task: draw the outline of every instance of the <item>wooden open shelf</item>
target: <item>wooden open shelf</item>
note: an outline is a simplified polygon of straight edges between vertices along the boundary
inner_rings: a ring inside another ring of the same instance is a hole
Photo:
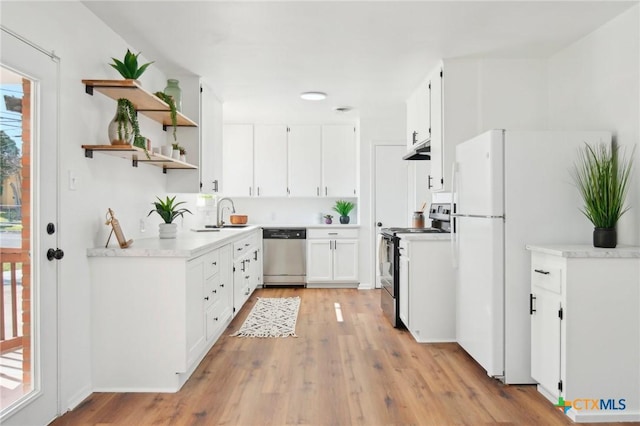
[[[85,157],[89,158],[93,158],[93,153],[96,152],[121,158],[132,161],[132,167],[137,167],[139,163],[147,163],[158,167],[162,167],[164,174],[169,169],[198,169],[197,166],[168,157],[158,154],[149,153],[149,159],[143,149],[130,145],[81,145],[85,152]]]
[[[115,100],[122,98],[129,99],[133,104],[136,110],[155,121],[161,123],[164,129],[171,126],[170,109],[169,105],[153,94],[143,89],[137,81],[128,79],[129,80],[82,80],[87,94],[93,95],[94,91],[98,91],[104,95]],[[197,127],[196,123],[179,112],[177,114],[177,126],[193,127]]]

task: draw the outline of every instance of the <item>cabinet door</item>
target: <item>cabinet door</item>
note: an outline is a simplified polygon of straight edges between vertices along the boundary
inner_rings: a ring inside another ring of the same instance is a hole
[[[443,169],[443,116],[442,112],[443,102],[442,104],[443,88],[442,69],[440,68],[432,75],[431,82],[430,107],[431,135],[431,172],[429,176],[429,189],[433,191],[443,190],[444,186],[445,173],[450,172]]]
[[[287,196],[287,127],[283,125],[256,125],[254,129],[254,187],[256,196]]]
[[[409,303],[410,297],[409,290],[409,257],[401,255],[399,267],[400,271],[399,294],[399,317],[407,328],[410,328],[409,317]]]
[[[322,135],[320,126],[290,126],[288,134],[288,187],[290,196],[305,197],[312,197],[321,195],[322,178],[321,160],[322,152]]]
[[[204,347],[205,343],[204,313],[203,294],[205,284],[204,271],[205,267],[202,257],[188,263],[187,269],[186,286],[186,304],[185,309],[187,368],[191,365],[200,354]]]
[[[421,142],[430,138],[430,109],[431,87],[431,83],[429,79],[418,87],[416,94],[416,112],[417,116],[415,117],[417,134],[416,137],[417,142]]]
[[[534,300],[533,305],[535,309],[531,316],[531,376],[555,398],[559,397],[558,384],[561,378],[561,321],[559,317],[559,310],[561,306],[561,300],[560,295],[534,286],[533,291]]]
[[[332,268],[333,264],[332,253],[333,240],[325,239],[307,239],[307,282],[328,282],[333,280]]]
[[[338,240],[333,240],[333,279],[336,281],[341,281],[358,282],[358,240],[336,239]]]
[[[323,187],[324,195],[329,197],[350,196],[356,195],[356,171],[358,168],[355,129],[352,125],[326,125],[322,127],[322,167]]]
[[[232,196],[249,196],[253,195],[253,163],[254,159],[253,142],[253,125],[230,124],[224,126],[223,133],[223,174],[222,191],[225,195]]]

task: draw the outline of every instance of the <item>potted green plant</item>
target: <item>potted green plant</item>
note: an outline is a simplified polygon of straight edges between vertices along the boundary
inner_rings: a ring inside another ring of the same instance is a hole
[[[579,157],[573,168],[573,177],[584,203],[581,212],[594,224],[593,241],[594,247],[615,248],[617,244],[616,224],[619,219],[629,208],[624,206],[633,162],[631,156],[628,161],[624,156],[620,158],[618,147],[613,147],[609,144],[601,143],[595,146],[586,145],[579,152]]]
[[[340,224],[348,224],[350,220],[349,214],[355,206],[354,203],[348,201],[342,200],[338,200],[333,208],[333,210],[337,212],[340,216]]]
[[[153,62],[151,62],[141,65],[138,64],[138,57],[140,53],[134,55],[128,48],[123,60],[121,61],[112,57],[113,63],[109,64],[111,66],[119,72],[124,79],[130,79],[137,80]]]
[[[117,102],[116,112],[108,127],[108,132],[109,140],[112,145],[128,145],[132,144],[143,149],[148,159],[149,157],[147,147],[146,138],[140,134],[139,124],[136,111],[132,102],[128,99],[124,98],[119,98]]]
[[[332,220],[333,216],[329,214],[325,214],[327,215],[323,215],[324,220],[325,224],[332,224]]]
[[[148,213],[148,216],[155,212],[165,221],[159,225],[159,234],[161,239],[176,238],[177,230],[177,224],[173,223],[173,220],[178,217],[183,217],[184,213],[192,214],[187,208],[177,208],[181,205],[186,203],[184,202],[175,202],[176,196],[172,197],[167,196],[165,201],[158,197],[156,197],[158,201],[151,203],[156,207]]]

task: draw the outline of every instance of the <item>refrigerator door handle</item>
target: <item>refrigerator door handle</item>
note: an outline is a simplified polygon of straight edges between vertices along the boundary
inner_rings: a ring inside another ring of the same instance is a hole
[[[455,213],[455,203],[457,195],[457,183],[455,178],[457,173],[457,163],[453,161],[451,171],[451,185],[452,193],[450,207],[450,217],[454,218],[452,219],[454,224],[453,229],[451,240],[451,251],[452,265],[455,270],[458,266],[458,239],[457,234],[458,230],[455,226],[460,224],[456,222],[456,217],[459,217]]]

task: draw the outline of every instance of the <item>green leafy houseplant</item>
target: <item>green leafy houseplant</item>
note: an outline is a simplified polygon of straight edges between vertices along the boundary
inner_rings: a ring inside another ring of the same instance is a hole
[[[579,152],[579,156],[573,170],[573,177],[584,203],[581,212],[594,224],[594,247],[616,247],[615,227],[619,219],[629,208],[624,206],[632,167],[632,156],[628,161],[624,156],[620,158],[618,147],[611,147],[607,144],[602,143],[595,146],[586,145]],[[595,234],[603,234],[599,229],[607,229],[610,236],[607,241],[603,241]]]
[[[340,223],[345,224],[349,223],[349,214],[355,206],[354,203],[348,201],[342,200],[338,200],[332,209],[340,215]]]
[[[154,93],[155,95],[169,105],[170,109],[170,117],[173,129],[173,137],[174,141],[177,141],[177,136],[176,132],[177,128],[177,110],[175,102],[172,96],[167,95],[163,92],[159,91]]]
[[[134,55],[128,48],[124,58],[122,61],[112,57],[113,62],[112,64],[108,64],[119,72],[123,78],[136,80],[142,75],[149,65],[150,65],[154,62],[150,62],[139,66],[138,63],[138,57],[140,53]]]
[[[117,145],[128,144],[132,141],[134,146],[144,149],[147,158],[150,158],[147,149],[146,138],[140,134],[140,130],[136,110],[133,104],[129,99],[123,98],[119,98],[117,101],[116,113],[109,127],[109,134],[110,142]]]
[[[169,224],[173,222],[173,220],[179,216],[183,217],[184,213],[192,214],[188,209],[184,208],[177,208],[186,202],[175,202],[176,196],[172,197],[167,196],[165,200],[160,199],[162,198],[156,197],[158,201],[152,203],[156,207],[149,212],[147,217],[155,212],[163,219],[164,223]]]

